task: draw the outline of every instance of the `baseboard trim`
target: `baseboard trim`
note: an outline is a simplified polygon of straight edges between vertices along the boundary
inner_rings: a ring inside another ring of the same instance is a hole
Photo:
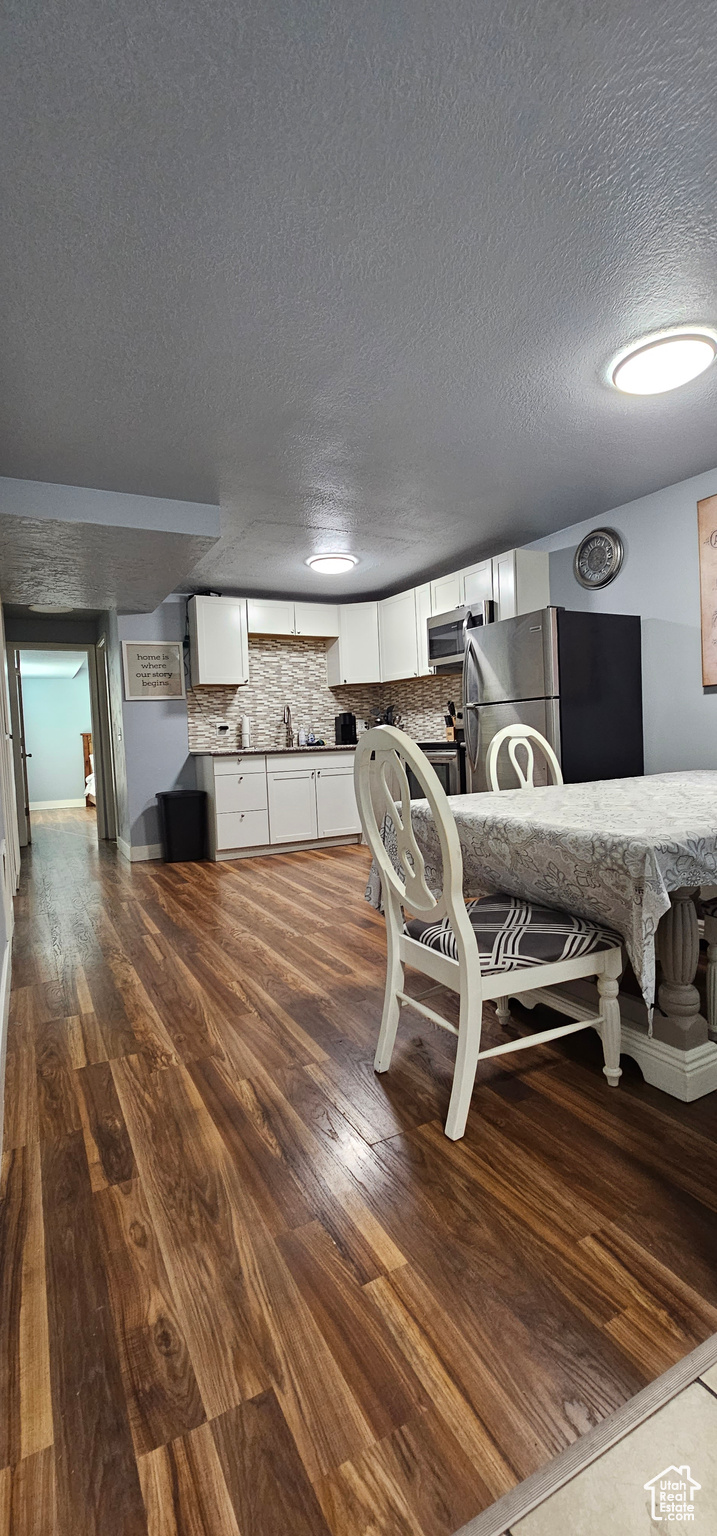
[[[261,845],[248,848],[216,851],[213,857],[215,862],[225,861],[302,851],[319,850],[337,846],[358,845],[361,841],[361,834],[347,834],[339,836],[315,840],[304,840],[292,842]]]
[[[8,1024],[11,984],[11,964],[12,940],[11,937],[6,943],[0,971],[0,1148],[2,1147],[4,1123],[4,1099]]]
[[[68,808],[84,808],[86,805],[86,796],[80,798],[48,800],[43,801],[29,802],[29,812],[45,810]]]
[[[460,1529],[454,1536],[509,1536],[511,1528],[686,1388],[694,1383],[704,1372],[717,1363],[717,1337],[716,1333],[568,1448]]]
[[[119,853],[129,862],[137,862],[163,859],[162,845],[160,843],[149,845],[131,845],[125,840],[119,837],[116,840]]]

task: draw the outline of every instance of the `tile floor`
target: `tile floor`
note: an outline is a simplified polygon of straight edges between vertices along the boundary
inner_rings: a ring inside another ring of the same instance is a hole
[[[717,1531],[717,1365],[713,1367],[523,1519],[513,1524],[506,1536],[608,1536],[649,1536],[685,1528],[700,1536],[714,1536]],[[691,1488],[692,1508],[688,1520],[678,1516],[679,1504],[661,1508],[658,1500],[670,1497],[669,1490],[661,1491],[659,1475],[672,1468],[671,1482],[685,1483],[691,1477],[698,1485]],[[644,1485],[658,1477],[655,1487],[656,1507],[653,1512],[651,1490]]]

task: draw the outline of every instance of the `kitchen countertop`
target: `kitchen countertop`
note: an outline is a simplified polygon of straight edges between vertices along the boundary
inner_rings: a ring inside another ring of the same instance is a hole
[[[237,746],[212,749],[190,749],[190,756],[231,757],[254,755],[295,755],[299,753],[314,752],[338,752],[355,751],[355,744],[327,744],[322,746],[268,747],[254,747],[245,749]]]

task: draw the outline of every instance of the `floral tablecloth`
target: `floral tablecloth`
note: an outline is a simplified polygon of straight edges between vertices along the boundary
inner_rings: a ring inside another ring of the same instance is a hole
[[[659,920],[670,907],[669,892],[681,887],[717,885],[717,771],[697,770],[630,778],[450,797],[462,847],[465,896],[503,892],[540,901],[605,923],[620,932],[650,1013],[655,995],[655,934]],[[439,843],[426,800],[412,805],[414,830],[425,859],[428,884],[438,891],[442,883]],[[366,898],[380,905],[380,888],[373,871]],[[384,840],[391,853],[392,826],[388,823]]]

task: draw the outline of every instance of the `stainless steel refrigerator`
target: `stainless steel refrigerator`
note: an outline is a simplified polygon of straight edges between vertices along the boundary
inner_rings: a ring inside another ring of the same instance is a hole
[[[463,712],[467,759],[467,790],[471,792],[487,790],[486,757],[491,738],[506,724],[518,722],[536,727],[549,741],[560,761],[565,783],[637,775],[644,773],[641,666],[641,626],[639,616],[582,612],[552,607],[467,631],[463,675]],[[542,760],[536,755],[536,783],[546,782]],[[510,768],[504,768],[506,789],[512,785]]]

